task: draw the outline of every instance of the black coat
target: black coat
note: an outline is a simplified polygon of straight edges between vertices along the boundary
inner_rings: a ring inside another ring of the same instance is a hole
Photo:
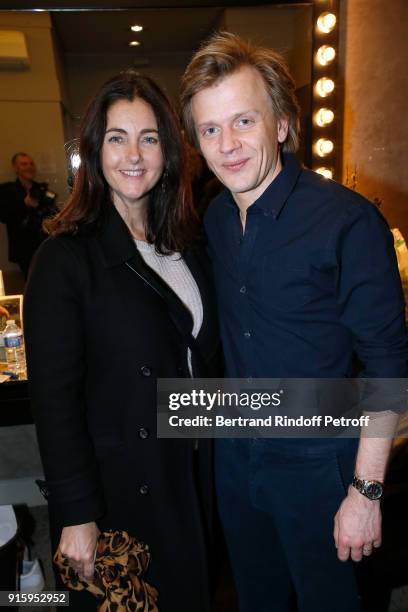
[[[159,589],[159,612],[199,612],[208,608],[207,535],[211,520],[212,474],[210,444],[202,440],[196,452],[193,440],[156,439],[156,378],[188,376],[185,339],[192,327],[191,315],[175,295],[143,261],[122,219],[113,207],[101,229],[49,239],[41,246],[34,260],[25,296],[24,318],[31,398],[49,495],[49,507],[56,544],[61,527],[96,520],[101,529],[124,529],[150,545],[152,558],[148,579]],[[193,356],[196,375],[218,375],[212,367],[218,352],[218,342],[214,296],[205,255],[199,248],[185,254],[185,260],[198,285],[203,303],[204,321],[196,341],[207,370],[197,372],[198,359]]]

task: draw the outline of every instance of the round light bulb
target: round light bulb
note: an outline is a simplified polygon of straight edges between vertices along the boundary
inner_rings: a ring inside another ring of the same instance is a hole
[[[129,41],[129,46],[135,46],[135,47],[140,45],[140,42],[135,40],[130,42]]]
[[[333,177],[333,171],[330,169],[326,167],[320,167],[315,170],[316,174],[317,173],[328,179],[332,179]]]
[[[332,122],[334,118],[334,114],[332,110],[325,108],[321,108],[316,112],[315,117],[315,122],[319,127],[323,127],[331,123],[333,123]]]
[[[134,25],[130,27],[131,31],[135,32],[139,32],[143,31],[143,26],[139,25]]]
[[[332,152],[334,148],[334,142],[328,139],[321,138],[316,142],[315,147],[316,152],[320,157],[324,157]]]
[[[74,173],[75,172],[76,172],[80,166],[81,164],[81,159],[79,153],[73,153],[70,158],[71,167]]]
[[[316,90],[319,96],[323,97],[327,97],[329,95],[334,91],[335,85],[333,80],[329,78],[325,77],[322,77],[317,81],[316,86]]]
[[[320,65],[325,66],[327,65],[335,59],[336,53],[335,49],[332,46],[324,45],[318,49],[317,54],[317,61],[318,61]]]
[[[320,32],[325,33],[330,33],[334,29],[337,20],[335,14],[328,12],[323,12],[317,20],[317,26]]]

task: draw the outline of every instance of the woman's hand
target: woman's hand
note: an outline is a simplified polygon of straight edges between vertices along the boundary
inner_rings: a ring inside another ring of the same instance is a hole
[[[96,551],[97,540],[100,532],[95,522],[65,527],[63,528],[59,545],[60,552],[68,558],[69,564],[78,575],[80,579],[84,579],[88,581],[92,581],[94,576],[94,563]]]

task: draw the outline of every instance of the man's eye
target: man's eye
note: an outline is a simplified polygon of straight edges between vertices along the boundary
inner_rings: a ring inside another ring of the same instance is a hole
[[[203,136],[212,136],[217,133],[218,133],[218,129],[215,127],[207,127],[203,132]]]
[[[253,120],[252,120],[248,118],[240,118],[238,122],[238,126],[243,127],[247,127],[253,124]]]

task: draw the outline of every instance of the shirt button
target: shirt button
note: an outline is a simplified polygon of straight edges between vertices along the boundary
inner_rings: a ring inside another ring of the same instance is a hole
[[[240,293],[243,294],[247,293],[246,292],[246,286],[242,286],[240,289]]]
[[[149,431],[145,428],[140,428],[138,434],[139,432],[139,437],[142,439],[147,439],[149,436]]]
[[[152,370],[151,372],[151,368],[145,365],[141,367],[140,370],[141,375],[147,377],[151,376]]]
[[[244,334],[245,338],[250,338],[251,336],[251,332],[249,331],[245,331]]]
[[[146,495],[148,493],[149,489],[148,485],[144,484],[140,486],[139,491],[141,495]]]

